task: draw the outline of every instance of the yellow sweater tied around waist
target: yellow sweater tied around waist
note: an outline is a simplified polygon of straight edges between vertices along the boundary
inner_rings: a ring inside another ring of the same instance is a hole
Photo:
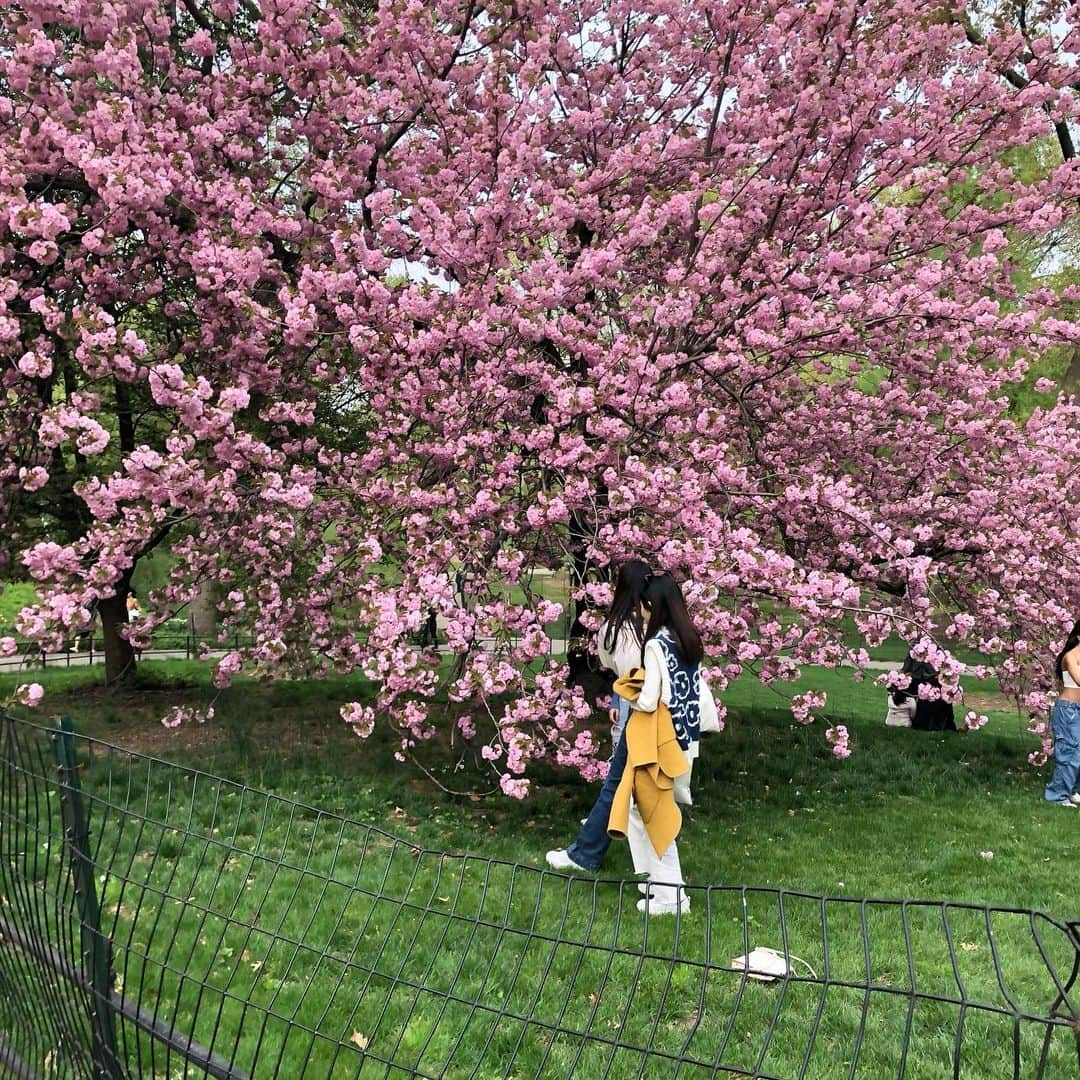
[[[636,804],[651,843],[658,856],[663,855],[680,831],[682,816],[674,797],[674,778],[689,771],[686,757],[677,740],[670,711],[661,701],[653,712],[631,711],[626,727],[627,762],[610,811],[607,832],[613,838],[626,838],[631,800]],[[644,669],[637,668],[615,681],[614,690],[619,696],[632,702],[636,701],[644,684]]]

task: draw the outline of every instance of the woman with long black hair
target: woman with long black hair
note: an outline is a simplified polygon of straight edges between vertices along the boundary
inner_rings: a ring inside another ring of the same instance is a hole
[[[634,708],[649,714],[662,702],[669,708],[677,741],[691,766],[697,756],[704,713],[708,729],[715,726],[715,704],[699,668],[704,655],[702,640],[689,614],[680,586],[669,573],[651,576],[643,596],[643,614],[648,616],[641,658],[645,679]],[[638,903],[638,909],[650,915],[684,913],[689,910],[676,841],[672,841],[664,853],[657,855],[635,804],[631,806],[627,834],[636,873],[647,875],[646,897]],[[676,801],[689,802],[689,773],[676,779]]]
[[[611,843],[607,828],[612,801],[625,767],[626,747],[623,735],[631,704],[613,693],[609,714],[612,725],[613,751],[607,774],[592,810],[584,822],[575,840],[567,848],[547,852],[546,861],[555,869],[598,870]],[[644,637],[644,625],[641,606],[645,588],[651,572],[647,563],[634,559],[622,564],[617,575],[610,613],[599,634],[598,651],[601,664],[620,678],[639,665]]]
[[[619,570],[610,612],[598,636],[598,655],[601,666],[614,673],[616,678],[621,678],[639,664],[645,629],[641,606],[645,587],[651,575],[651,570],[647,563],[634,559],[622,564]],[[616,749],[630,711],[630,702],[613,692],[608,714],[612,725],[612,749]]]
[[[1080,763],[1080,620],[1076,620],[1055,663],[1055,673],[1060,692],[1052,710],[1052,723],[1054,743],[1054,767],[1051,779],[1045,790],[1045,800],[1069,808],[1075,808],[1080,802],[1080,795],[1076,792]]]
[[[647,713],[655,711],[661,701],[669,707],[676,738],[690,766],[697,756],[701,730],[720,730],[715,702],[699,667],[704,654],[701,639],[688,613],[681,589],[669,573],[658,573],[645,579],[640,597],[640,614],[644,627],[637,650],[621,659],[616,670],[620,677],[635,668],[644,668],[643,685],[632,708]],[[640,887],[645,896],[638,904],[638,909],[649,915],[684,913],[690,910],[674,841],[660,856],[655,851],[637,807],[631,804],[627,832],[635,872],[648,878]],[[546,861],[556,869],[597,870],[610,842],[607,830],[613,800],[627,762],[626,737],[623,730],[600,793],[575,842],[568,848],[547,852]],[[675,800],[690,804],[689,771],[675,779]]]

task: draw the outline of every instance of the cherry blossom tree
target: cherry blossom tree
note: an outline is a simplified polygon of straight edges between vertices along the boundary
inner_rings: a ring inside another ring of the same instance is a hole
[[[573,687],[543,628],[559,611],[535,586],[535,570],[570,569],[576,629],[593,627],[613,561],[641,555],[685,578],[719,688],[748,668],[768,683],[796,678],[801,664],[865,663],[865,652],[844,645],[842,618],[851,615],[870,645],[897,631],[942,669],[943,694],[957,696],[956,641],[999,653],[1002,685],[1038,709],[1048,688],[1047,651],[1080,606],[1075,468],[1080,412],[1040,382],[1041,405],[1023,422],[1009,413],[1007,395],[1044,351],[1078,343],[1069,308],[1079,294],[1017,275],[1010,247],[1065,225],[1076,215],[1080,175],[1074,160],[1026,172],[1009,156],[1076,117],[1074,6],[1047,6],[1038,33],[966,24],[959,11],[900,0],[693,2],[686,0],[385,1],[372,9],[310,0],[103,0],[30,0],[4,12],[0,338],[4,387],[2,502],[10,520],[78,454],[76,493],[86,513],[77,537],[43,537],[18,555],[44,597],[20,628],[45,643],[82,624],[92,603],[119,605],[138,557],[166,540],[176,561],[170,585],[151,597],[135,641],[214,582],[224,626],[253,640],[216,663],[220,686],[245,667],[267,675],[362,671],[379,685],[377,702],[343,710],[360,736],[385,721],[401,731],[403,757],[435,731],[428,704],[447,666],[411,638],[433,610],[457,659],[449,679],[462,735],[478,741],[507,795],[525,794],[529,761],[545,758],[594,773],[590,694]],[[817,694],[793,702],[800,720],[828,708]],[[155,419],[122,426],[124,395]],[[833,725],[828,740],[846,757],[847,730]]]

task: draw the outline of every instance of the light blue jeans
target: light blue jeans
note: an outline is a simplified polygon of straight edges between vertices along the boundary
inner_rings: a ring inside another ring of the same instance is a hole
[[[1052,802],[1062,802],[1075,792],[1080,766],[1080,702],[1058,699],[1053,706],[1052,723],[1054,742],[1054,770],[1050,781],[1045,790],[1045,800]]]
[[[613,692],[611,697],[610,708],[618,710],[618,718],[612,729],[612,757],[624,730],[631,711],[631,702]]]

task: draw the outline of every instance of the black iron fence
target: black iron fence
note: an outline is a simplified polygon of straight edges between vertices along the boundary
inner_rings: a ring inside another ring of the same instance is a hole
[[[64,640],[59,649],[42,649],[38,643],[23,639],[17,640],[17,650],[12,654],[0,657],[0,674],[9,674],[54,668],[101,664],[105,663],[104,644],[100,633],[89,633]],[[198,635],[191,629],[167,627],[155,632],[148,647],[137,651],[140,659],[172,660],[190,660],[208,656],[218,656],[227,651],[251,645],[251,639],[243,638],[238,634],[227,635],[223,640],[219,635]]]
[[[832,898],[782,890],[731,886],[691,887],[689,914],[649,920],[637,910],[638,884],[574,877],[498,860],[429,851],[368,824],[75,735],[68,724],[53,731],[6,715],[0,719],[0,1065],[19,1077],[101,1077],[592,1076],[901,1077],[1046,1078],[1079,1076],[1080,927],[1035,911],[943,902]]]

